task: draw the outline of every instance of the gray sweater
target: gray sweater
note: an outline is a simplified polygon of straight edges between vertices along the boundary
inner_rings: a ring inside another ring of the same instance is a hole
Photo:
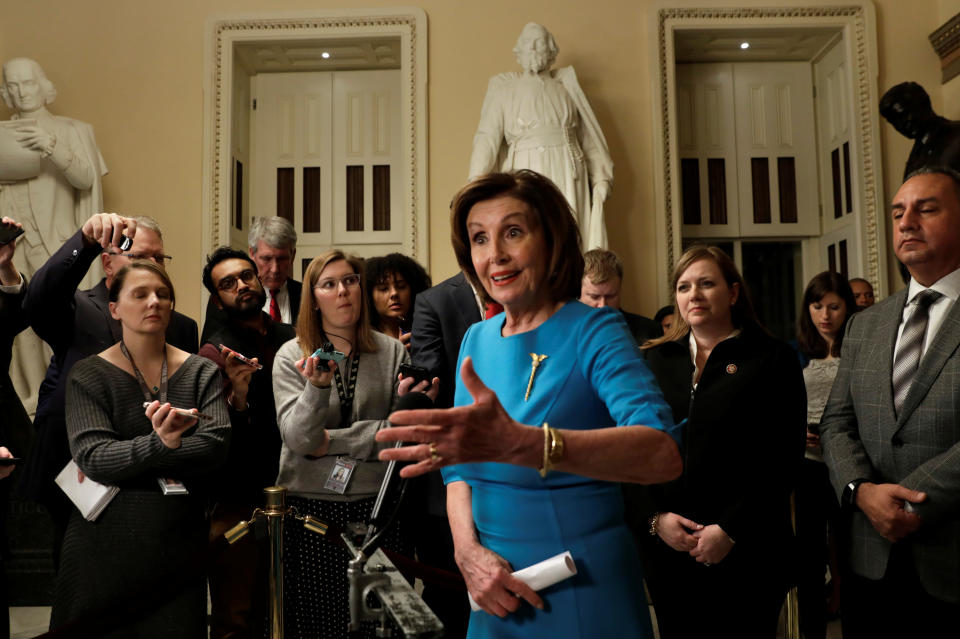
[[[95,354],[80,361],[72,368],[67,385],[66,419],[71,453],[79,468],[94,481],[110,485],[127,485],[131,482],[159,489],[155,477],[188,478],[206,473],[218,466],[226,459],[230,433],[230,423],[221,388],[221,378],[216,364],[192,354],[169,378],[167,400],[177,408],[193,408],[212,416],[213,420],[201,420],[191,435],[183,437],[179,449],[170,449],[164,445],[144,413],[142,391],[134,377]]]
[[[273,382],[278,424],[283,441],[277,484],[286,487],[291,494],[309,498],[339,501],[352,501],[377,495],[387,465],[377,459],[377,452],[385,446],[374,441],[375,432],[388,425],[386,419],[395,404],[397,380],[400,363],[409,362],[408,352],[398,340],[374,331],[376,352],[360,354],[351,423],[341,425],[340,398],[334,381],[329,388],[317,388],[305,380],[296,368],[295,362],[303,356],[296,338],[286,343],[277,352],[273,369]],[[358,461],[344,495],[323,488],[339,455]],[[324,430],[329,431],[330,444],[327,455],[313,461],[304,457],[322,444]],[[341,371],[345,381],[349,373],[346,362],[342,362]]]

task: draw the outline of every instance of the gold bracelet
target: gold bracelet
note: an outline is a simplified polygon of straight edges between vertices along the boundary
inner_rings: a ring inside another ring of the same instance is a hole
[[[658,512],[650,517],[649,522],[649,527],[648,531],[651,536],[657,536],[657,527],[660,517],[664,513]]]
[[[543,461],[541,469],[539,471],[541,477],[545,478],[552,469],[554,465],[563,459],[565,454],[565,447],[563,438],[559,430],[549,427],[548,423],[544,422],[543,426],[544,440]]]

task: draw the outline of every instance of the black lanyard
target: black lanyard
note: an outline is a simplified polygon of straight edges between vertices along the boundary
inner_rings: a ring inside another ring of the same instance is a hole
[[[350,425],[352,406],[354,398],[358,372],[359,359],[359,355],[351,355],[350,360],[350,371],[345,390],[339,365],[334,368],[334,376],[341,405],[341,427],[346,427]]]
[[[135,363],[132,357],[121,338],[120,345],[120,349],[122,353],[130,362],[145,399],[148,403],[154,401],[153,393],[158,392],[158,398],[161,403],[166,403],[167,399],[168,374],[166,348],[166,345],[163,346],[163,355],[161,369],[160,387],[154,387],[153,392],[148,386],[141,372]]]

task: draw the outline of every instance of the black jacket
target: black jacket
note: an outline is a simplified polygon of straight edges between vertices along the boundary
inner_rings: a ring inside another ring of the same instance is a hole
[[[646,357],[678,424],[682,420],[684,471],[679,479],[650,488],[653,512],[675,512],[705,525],[717,524],[736,541],[735,553],[761,559],[765,554],[793,538],[790,518],[789,497],[796,484],[805,446],[806,396],[801,370],[794,351],[785,343],[768,335],[758,325],[746,325],[740,335],[717,344],[704,367],[696,391],[692,387],[693,366],[687,337],[649,349]]]
[[[254,372],[251,378],[247,398],[248,408],[241,412],[228,405],[232,428],[231,443],[226,464],[211,477],[208,488],[210,498],[216,502],[253,506],[262,504],[262,488],[274,485],[278,475],[281,446],[281,437],[278,429],[272,381],[273,364],[276,353],[282,345],[296,336],[294,326],[272,321],[267,314],[262,313],[267,326],[265,334],[227,319],[201,348],[199,354],[215,362],[223,372],[224,360],[216,345],[223,344],[249,358],[257,358],[263,368]],[[224,397],[230,397],[229,380],[224,372]]]

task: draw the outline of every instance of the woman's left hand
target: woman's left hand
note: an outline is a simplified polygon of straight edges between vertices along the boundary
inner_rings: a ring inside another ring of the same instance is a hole
[[[409,354],[411,347],[411,335],[410,331],[405,333],[400,333],[399,340],[404,346]]]
[[[145,414],[151,421],[154,430],[165,446],[172,449],[180,448],[182,434],[188,429],[198,422],[198,417],[186,417],[176,412],[169,403],[161,404],[158,400],[149,404],[145,410]],[[192,409],[195,413],[198,409]]]
[[[692,536],[698,539],[697,546],[688,553],[698,562],[709,565],[719,563],[727,556],[734,546],[734,542],[718,524],[712,524],[692,533]]]
[[[399,448],[386,448],[379,453],[379,459],[385,461],[394,460],[415,462],[401,469],[401,477],[407,478],[417,476],[452,464],[495,461],[515,463],[518,451],[535,450],[536,446],[529,446],[521,431],[528,430],[511,418],[492,391],[484,385],[473,368],[471,358],[466,357],[461,368],[461,379],[474,400],[473,404],[447,409],[433,409],[396,411],[387,418],[395,426],[376,432],[377,442],[405,441],[417,443]],[[534,437],[540,438],[539,433],[533,433]]]

